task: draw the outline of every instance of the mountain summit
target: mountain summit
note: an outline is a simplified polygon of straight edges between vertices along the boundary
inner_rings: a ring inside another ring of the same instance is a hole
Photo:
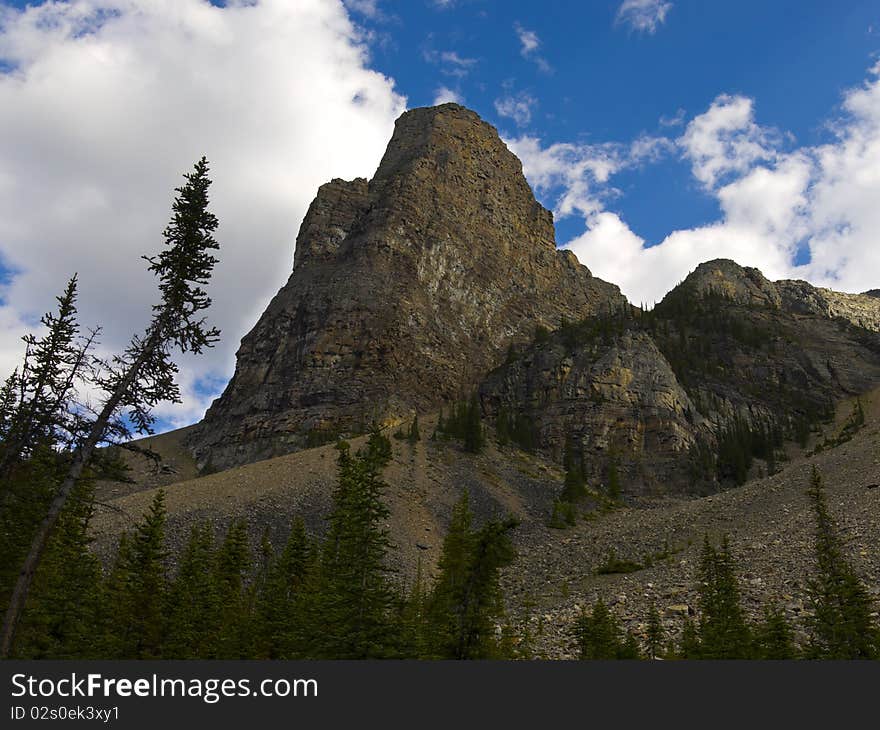
[[[570,252],[556,249],[552,214],[537,202],[522,172],[522,165],[501,140],[496,129],[462,106],[446,104],[407,111],[397,120],[393,136],[372,180],[334,180],[322,186],[303,220],[296,242],[293,272],[250,333],[242,341],[233,378],[193,434],[191,444],[200,463],[220,468],[282,454],[379,422],[405,417],[470,393],[488,371],[502,362],[511,343],[530,341],[538,325],[555,329],[563,318],[574,322],[594,313],[628,306],[617,287],[594,277]]]

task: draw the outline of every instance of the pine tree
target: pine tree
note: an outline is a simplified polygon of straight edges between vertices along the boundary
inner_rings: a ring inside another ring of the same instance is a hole
[[[118,415],[124,411],[137,432],[149,433],[154,419],[150,408],[162,401],[180,402],[180,392],[175,377],[177,369],[171,358],[172,350],[197,353],[214,344],[220,336],[217,328],[207,328],[202,313],[212,302],[202,287],[208,282],[217,259],[210,253],[219,247],[212,235],[219,222],[208,209],[208,162],[203,158],[196,163],[193,173],[185,175],[188,184],[176,190],[179,194],[172,205],[172,218],[164,233],[166,247],[156,257],[146,257],[150,269],[159,279],[160,302],[154,306],[152,320],[143,336],[135,335],[123,354],[115,357],[111,362],[99,361],[104,373],[95,376],[95,382],[106,394],[98,414],[78,439],[70,466],[34,536],[14,589],[4,618],[0,656],[8,656],[27,596],[47,544],[67,500],[93,460],[97,446],[117,436],[127,436],[131,430]]]
[[[653,659],[661,658],[663,654],[663,649],[665,642],[665,631],[661,622],[661,618],[656,606],[652,605],[649,615],[646,634],[648,658]]]
[[[269,568],[267,578],[257,602],[259,634],[257,656],[274,659],[283,658],[292,658],[301,642],[297,635],[297,629],[302,620],[300,616],[304,599],[304,590],[314,570],[313,551],[308,539],[302,519],[297,517],[293,523],[284,550]]]
[[[480,412],[480,406],[476,394],[474,394],[464,409],[463,438],[465,450],[474,453],[478,453],[483,449],[484,441]]]
[[[844,556],[836,526],[828,510],[821,475],[814,465],[808,494],[813,506],[817,529],[816,546],[817,574],[808,581],[808,598],[814,613],[807,621],[810,634],[807,652],[808,658],[827,659],[870,659],[880,657],[880,631],[875,620],[871,615],[872,609],[870,596],[849,562]]]
[[[782,611],[775,607],[765,607],[763,619],[756,627],[755,634],[756,658],[770,660],[783,660],[796,658],[797,652],[794,644],[793,633]]]
[[[464,492],[454,508],[449,529],[445,538],[438,566],[440,571],[428,602],[429,631],[432,656],[436,658],[470,659],[491,658],[497,655],[499,647],[495,639],[495,622],[503,613],[502,597],[499,585],[499,570],[513,561],[515,553],[508,533],[517,525],[514,520],[490,521],[477,531],[473,530],[468,494]]]
[[[107,608],[111,612],[108,618],[111,650],[110,658],[129,659],[157,659],[162,657],[163,613],[165,607],[166,571],[165,531],[166,515],[163,490],[158,490],[143,521],[136,526],[132,536],[120,545],[116,566],[110,580],[110,592],[106,594]]]
[[[215,537],[209,524],[194,526],[180,561],[176,577],[171,583],[167,593],[165,614],[166,624],[163,659],[205,659],[217,657],[217,637],[219,628],[221,607],[216,572]]]
[[[726,536],[719,551],[713,548],[706,537],[704,543],[699,570],[700,619],[699,626],[700,652],[703,659],[749,659],[752,654],[752,635],[742,610],[735,565]]]
[[[382,525],[390,513],[381,498],[386,485],[379,477],[375,461],[366,453],[353,457],[343,445],[339,455],[339,482],[335,491],[329,529],[323,545],[319,576],[309,609],[309,638],[306,653],[311,658],[351,659],[389,657],[395,654],[396,631],[391,618],[396,597],[389,579],[385,561],[390,545],[387,531]]]
[[[217,657],[223,659],[240,659],[247,658],[249,644],[248,635],[248,607],[246,601],[245,581],[252,563],[252,557],[248,542],[247,525],[243,520],[236,520],[229,527],[217,555],[215,566],[215,578],[219,600],[220,611],[217,641]]]
[[[600,598],[589,612],[584,610],[574,625],[573,636],[580,658],[584,660],[607,660],[631,658],[638,658],[638,648],[633,646],[634,638],[625,637],[617,619]]]

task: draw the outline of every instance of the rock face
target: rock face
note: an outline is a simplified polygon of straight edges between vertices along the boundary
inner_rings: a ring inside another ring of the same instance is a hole
[[[597,340],[572,346],[563,334],[554,334],[547,342],[527,350],[518,360],[492,373],[480,388],[484,410],[496,419],[502,408],[508,413],[524,413],[535,426],[535,442],[560,462],[566,449],[582,464],[586,476],[594,483],[606,481],[613,461],[629,492],[661,491],[670,483],[694,442],[698,423],[703,420],[662,353],[647,333],[634,328],[612,336],[606,341]]]
[[[828,318],[841,318],[861,327],[880,333],[880,293],[874,290],[859,294],[844,293],[814,286],[803,280],[785,280],[770,282],[758,269],[740,266],[731,260],[719,259],[701,264],[685,281],[696,290],[703,293],[712,292],[720,294],[739,303],[780,308],[795,313],[816,315]]]
[[[676,491],[696,492],[714,489],[727,478],[742,479],[735,464],[725,465],[723,451],[749,462],[773,433],[789,439],[801,439],[828,414],[837,400],[864,392],[880,383],[880,340],[871,297],[820,290],[804,282],[770,282],[756,269],[744,268],[727,259],[702,263],[650,313],[623,309],[564,326],[490,374],[479,389],[484,412],[496,420],[511,417],[534,428],[526,441],[560,461],[566,451],[594,485],[608,485],[612,468],[628,495]]]
[[[360,431],[371,423],[396,419],[461,396],[475,387],[487,371],[502,361],[510,343],[531,339],[537,325],[556,327],[563,317],[573,320],[625,304],[617,288],[596,278],[569,252],[556,250],[552,215],[535,200],[518,160],[501,141],[495,129],[459,105],[445,105],[408,111],[398,119],[390,144],[372,180],[332,181],[322,186],[305,217],[297,239],[293,273],[238,349],[236,372],[222,396],[214,402],[189,442],[200,464],[220,468],[290,452],[342,432]]]

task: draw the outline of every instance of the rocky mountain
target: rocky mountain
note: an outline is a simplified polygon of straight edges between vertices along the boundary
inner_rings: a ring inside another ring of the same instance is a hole
[[[623,491],[632,495],[714,491],[721,484],[743,482],[755,457],[772,463],[784,440],[805,441],[810,431],[829,418],[838,400],[862,393],[880,383],[880,310],[875,299],[862,295],[848,295],[815,288],[805,282],[770,282],[756,269],[744,268],[729,260],[715,260],[699,266],[651,312],[623,309],[565,325],[490,374],[479,389],[487,415],[532,424],[525,440],[558,460],[574,461],[590,479],[609,485],[612,472]]]
[[[528,452],[538,452],[605,489],[633,497],[674,492],[702,493],[746,480],[758,463],[772,471],[784,440],[803,442],[841,399],[860,394],[880,383],[880,298],[840,293],[798,281],[769,281],[758,271],[724,259],[703,263],[648,313],[630,306],[615,286],[597,279],[568,252],[556,250],[552,215],[535,200],[518,161],[491,126],[458,104],[407,111],[400,119],[373,180],[333,180],[320,188],[300,227],[291,277],[241,344],[232,381],[186,438],[200,468],[209,472],[280,455],[366,432],[372,424],[393,425],[433,411],[478,392],[483,423]]]
[[[337,476],[335,438],[344,435],[355,451],[364,447],[373,422],[404,431],[418,414],[422,439],[393,438],[383,475],[393,551],[388,560],[404,582],[435,569],[455,502],[467,491],[477,522],[502,515],[515,515],[518,558],[504,573],[505,602],[515,630],[532,642],[537,657],[572,658],[570,629],[582,609],[601,597],[630,630],[643,636],[650,609],[658,608],[669,636],[678,636],[697,604],[695,584],[701,541],[727,535],[744,568],[744,609],[754,619],[768,603],[778,604],[790,621],[801,621],[807,609],[803,601],[815,531],[805,490],[814,466],[822,471],[846,550],[876,592],[880,447],[880,297],[875,290],[856,295],[818,288],[803,281],[770,281],[757,270],[723,259],[701,264],[650,312],[630,306],[616,287],[592,276],[571,254],[555,249],[552,215],[536,202],[517,161],[491,127],[460,105],[446,105],[404,113],[373,180],[332,181],[321,187],[299,230],[292,274],[240,347],[235,375],[199,425],[143,440],[159,457],[159,470],[125,455],[135,465],[129,482],[98,483],[94,548],[106,562],[121,534],[146,510],[158,490],[167,487],[168,531],[173,554],[182,548],[194,524],[222,527],[243,518],[253,543],[282,543],[294,516],[314,535],[323,533]],[[448,432],[451,405],[475,394],[485,445],[475,453]]]
[[[569,252],[556,250],[552,214],[537,202],[522,173],[522,166],[491,126],[462,106],[446,104],[403,113],[373,180],[333,181],[321,187],[306,215],[297,238],[293,272],[239,348],[235,374],[222,396],[212,405],[190,442],[200,464],[220,468],[277,455],[334,439],[336,434],[362,431],[373,422],[385,423],[436,407],[472,390],[488,370],[500,363],[511,343],[530,340],[537,326],[556,327],[563,317],[575,320],[625,303],[617,287],[596,278]]]

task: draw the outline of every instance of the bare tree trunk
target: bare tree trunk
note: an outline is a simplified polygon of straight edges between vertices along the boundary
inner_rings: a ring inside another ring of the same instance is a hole
[[[117,385],[91,429],[89,435],[76,457],[37,531],[21,569],[4,618],[0,648],[0,658],[8,658],[31,585],[52,532],[68,499],[85,468],[91,461],[95,449],[106,434],[107,427],[122,398],[137,378],[142,367],[158,346],[157,328],[138,357]]]

